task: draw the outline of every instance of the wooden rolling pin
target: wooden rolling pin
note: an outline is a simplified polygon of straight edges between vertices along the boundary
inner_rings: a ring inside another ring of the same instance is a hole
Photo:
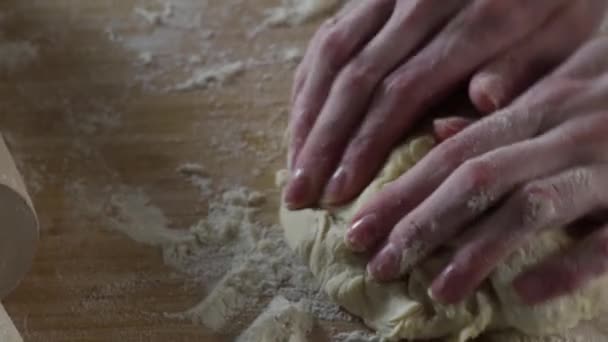
[[[13,159],[1,135],[0,136],[0,299],[4,297],[16,287],[31,267],[35,253],[39,234],[37,217],[23,180],[16,167]]]
[[[0,341],[5,342],[23,342],[22,338],[12,321],[3,307],[0,304]]]

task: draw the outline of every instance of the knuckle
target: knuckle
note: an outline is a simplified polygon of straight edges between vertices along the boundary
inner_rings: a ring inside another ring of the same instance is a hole
[[[522,224],[521,227],[536,228],[541,228],[556,216],[556,208],[559,196],[559,189],[555,186],[549,184],[531,183],[524,186],[515,196],[518,209],[518,215]]]
[[[468,160],[462,165],[462,173],[466,180],[469,189],[476,193],[483,192],[496,178],[494,164],[487,158],[480,157]]]
[[[381,84],[380,87],[380,95],[386,97],[399,97],[410,92],[413,89],[414,83],[409,79],[400,75],[388,76]]]
[[[309,130],[313,126],[315,122],[316,116],[313,111],[305,109],[295,112],[293,118],[293,125],[296,130]]]
[[[496,179],[494,165],[485,158],[478,158],[467,161],[461,167],[461,176],[464,180],[465,188],[468,194],[468,200],[466,204],[468,209],[475,213],[481,213],[488,209],[494,201],[494,197],[490,188],[492,182]]]
[[[348,155],[350,156],[354,155],[363,156],[367,157],[367,151],[374,151],[374,145],[373,147],[375,141],[372,135],[368,134],[358,134],[351,142],[349,148]],[[357,158],[360,159],[365,160],[365,158]]]
[[[336,69],[342,64],[347,54],[348,54],[344,31],[338,28],[334,27],[325,32],[321,38],[319,46],[320,52],[323,58],[330,67]]]
[[[450,166],[454,168],[461,164],[465,154],[466,150],[466,146],[459,137],[455,136],[449,138],[444,141],[437,147],[437,151],[440,159]]]
[[[376,81],[378,72],[376,67],[375,67],[369,63],[362,61],[359,59],[355,59],[345,68],[344,73],[344,78],[345,86],[349,87],[360,88],[364,88],[368,89],[372,87]]]

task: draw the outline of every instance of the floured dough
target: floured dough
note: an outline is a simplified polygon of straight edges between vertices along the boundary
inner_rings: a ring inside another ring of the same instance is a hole
[[[283,297],[279,296],[274,298],[267,308],[236,341],[239,342],[307,342],[312,330],[314,322],[312,316],[305,311],[302,303],[292,303]]]
[[[606,279],[599,280],[568,297],[564,297],[542,305],[530,307],[520,303],[510,283],[523,269],[548,255],[564,249],[571,243],[568,237],[559,230],[549,230],[517,251],[495,270],[481,288],[465,302],[454,306],[443,306],[430,299],[427,290],[433,278],[449,260],[450,252],[434,256],[397,282],[380,284],[374,281],[366,274],[365,267],[367,258],[349,251],[344,242],[344,235],[352,216],[366,201],[386,184],[394,180],[414,166],[433,147],[433,139],[428,136],[421,136],[411,140],[395,150],[384,168],[358,199],[349,205],[333,212],[309,209],[298,211],[289,211],[282,205],[281,220],[289,244],[308,264],[311,270],[331,298],[353,314],[362,318],[367,325],[391,340],[406,339],[425,339],[446,337],[453,341],[465,341],[478,336],[485,331],[511,330],[531,335],[558,334],[598,315],[606,299],[602,287],[608,289]]]

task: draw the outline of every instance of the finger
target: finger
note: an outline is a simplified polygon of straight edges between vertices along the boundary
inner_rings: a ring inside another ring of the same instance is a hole
[[[335,25],[338,21],[359,5],[353,2],[348,2],[335,16],[326,22],[322,28],[317,31],[311,40],[301,61],[296,70],[292,89],[291,104],[293,106],[303,87],[306,82],[308,74],[310,71],[310,66],[316,53],[319,49],[319,42],[323,40],[323,34],[327,31],[322,29],[327,26]]]
[[[469,240],[456,252],[450,263],[432,284],[431,289],[434,298],[444,303],[456,303],[462,301],[472,293],[500,262],[544,228],[549,227],[564,227],[579,218],[608,203],[608,196],[604,195],[608,187],[608,165],[598,165],[596,166],[574,169],[553,177],[528,184],[515,193],[496,212],[471,229]]]
[[[532,306],[573,292],[608,272],[608,225],[590,235],[583,241],[567,252],[547,260],[516,278],[513,284],[515,289],[524,302]]]
[[[470,98],[480,111],[489,113],[505,106],[543,75],[555,67],[570,55],[586,40],[590,37],[600,24],[604,15],[606,5],[606,1],[576,1],[563,8],[549,19],[539,31],[531,35],[490,62],[474,75],[470,83]]]
[[[291,118],[290,127],[292,138],[290,146],[290,158],[293,162],[297,157],[324,104],[334,79],[337,74],[346,64],[355,52],[379,31],[391,14],[394,4],[394,0],[379,0],[377,1],[365,1],[351,10],[338,20],[336,19],[327,21],[315,36],[308,68],[309,73],[306,80],[294,101]]]
[[[347,147],[333,180],[337,185],[329,184],[326,193],[326,201],[335,205],[347,202],[355,196],[369,183],[385,160],[393,146],[401,139],[403,135],[434,101],[466,79],[472,72],[494,55],[511,45],[538,27],[563,1],[525,1],[521,0],[505,2],[504,1],[474,1],[439,33],[428,46],[385,79],[384,83],[379,87],[365,120]]]
[[[434,120],[433,125],[433,129],[435,137],[438,142],[442,142],[455,135],[463,130],[467,127],[471,125],[474,121],[473,119],[461,117],[451,117],[449,118],[443,118]]]
[[[608,36],[595,38],[584,45],[553,72],[536,84],[529,90],[514,101],[511,107],[530,107],[542,114],[542,119],[538,126],[539,131],[545,131],[554,127],[571,118],[579,116],[583,113],[593,113],[600,109],[605,107],[605,100],[608,93],[608,61],[605,57],[608,52]]]
[[[476,158],[470,159],[452,173],[442,185],[420,205],[396,225],[389,236],[387,244],[370,262],[370,271],[378,280],[390,280],[406,272],[438,247],[455,236],[466,226],[519,184],[589,160],[596,160],[602,148],[608,148],[608,144],[602,136],[608,134],[608,115],[589,116],[577,122],[569,123],[540,137],[499,148]],[[590,144],[595,144],[599,147],[589,148]]]
[[[530,110],[525,107],[520,108],[511,108],[482,119],[464,129],[461,133],[453,136],[436,147],[410,170],[395,181],[387,185],[367,203],[360,209],[353,219],[353,223],[347,236],[350,241],[350,245],[357,246],[364,250],[372,250],[381,242],[385,240],[393,228],[405,215],[415,208],[436,189],[455,170],[465,161],[505,145],[510,145],[534,135],[540,120],[539,116],[526,115]],[[369,220],[368,217],[381,217],[383,220]]]
[[[608,35],[600,35],[588,42],[583,46],[570,58],[555,71],[554,76],[563,78],[588,79],[593,79],[603,74],[608,68],[608,58],[600,58],[608,53]]]
[[[361,209],[354,217],[352,231],[347,235],[352,237],[352,244],[366,250],[372,249],[380,242],[384,240],[397,222],[407,213],[417,206],[426,198],[457,168],[465,161],[502,146],[509,145],[527,139],[552,128],[573,117],[594,113],[604,106],[608,88],[608,78],[589,81],[584,79],[574,80],[579,63],[589,63],[608,67],[608,63],[594,62],[596,59],[604,61],[608,46],[608,39],[600,39],[586,45],[552,76],[540,82],[506,109],[485,118],[468,127],[460,134],[448,139],[432,151],[424,159],[396,181],[386,187]],[[381,221],[363,220],[368,216],[382,217]]]
[[[290,103],[293,106],[303,87],[307,79],[307,76],[309,72],[312,55],[312,51],[316,51],[316,40],[313,38],[307,49],[305,54],[297,68],[294,76],[294,80],[291,95],[291,99]]]
[[[436,2],[424,0],[401,2],[386,25],[343,69],[336,78],[323,109],[298,156],[298,168],[308,171],[310,197],[307,204],[317,200],[327,182],[330,173],[339,159],[348,140],[357,126],[369,103],[373,92],[380,80],[405,58],[433,31],[444,22],[446,18],[459,8],[463,0],[442,1],[442,6],[435,6]]]

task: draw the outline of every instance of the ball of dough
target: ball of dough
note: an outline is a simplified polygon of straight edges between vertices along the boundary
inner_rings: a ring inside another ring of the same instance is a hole
[[[367,258],[353,253],[345,245],[344,238],[348,225],[357,209],[386,184],[396,179],[411,168],[433,148],[433,138],[429,136],[420,136],[410,140],[395,150],[384,167],[376,178],[354,202],[337,210],[308,209],[290,212],[283,204],[280,215],[287,242],[308,265],[329,297],[351,313],[362,318],[367,325],[390,340],[446,338],[461,342],[474,338],[487,331],[514,330],[531,336],[558,334],[598,315],[605,301],[603,288],[608,289],[606,279],[598,280],[586,288],[567,297],[563,297],[542,305],[528,306],[520,302],[511,285],[512,280],[524,269],[549,255],[567,248],[572,242],[560,229],[549,230],[521,248],[495,269],[487,281],[466,301],[457,305],[445,306],[433,301],[427,293],[432,280],[450,258],[450,251],[435,256],[416,268],[399,281],[379,284],[368,276],[365,269]]]

